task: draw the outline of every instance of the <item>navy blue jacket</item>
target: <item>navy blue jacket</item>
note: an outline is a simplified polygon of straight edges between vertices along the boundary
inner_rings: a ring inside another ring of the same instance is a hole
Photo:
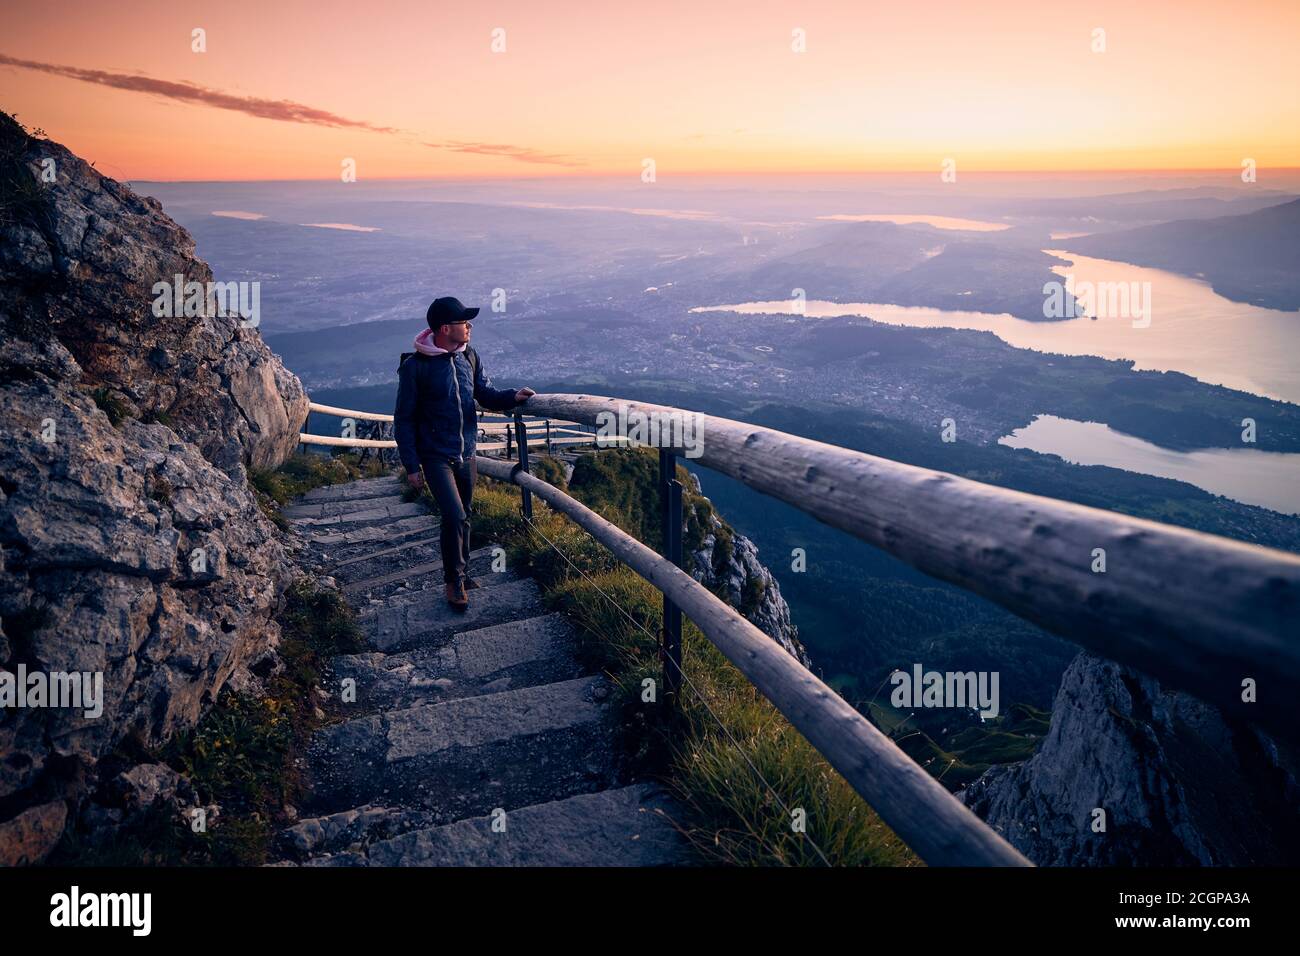
[[[477,431],[476,401],[488,410],[502,412],[517,406],[514,389],[496,389],[482,370],[481,361],[469,362],[468,348],[462,351],[431,356],[417,353],[403,361],[399,370],[399,385],[394,417],[394,432],[401,460],[408,473],[417,473],[421,462],[439,458],[466,461],[475,454]]]

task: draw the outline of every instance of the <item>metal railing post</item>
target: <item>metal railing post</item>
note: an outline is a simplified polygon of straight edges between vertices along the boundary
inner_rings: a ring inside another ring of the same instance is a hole
[[[663,556],[678,568],[682,568],[682,484],[676,478],[676,456],[672,450],[661,449],[659,457],[659,475]],[[682,624],[682,611],[665,593],[663,600],[663,624],[661,654],[664,661],[664,681],[666,697],[670,704],[676,703],[681,684],[682,652],[681,640]]]
[[[527,429],[521,413],[515,413],[514,422],[519,453],[519,461],[522,471],[529,472]],[[522,507],[524,518],[530,521],[533,516],[531,491],[526,488],[522,489]],[[511,430],[507,427],[507,439]]]
[[[546,450],[548,455],[552,455],[551,432],[551,424],[549,418],[545,420]]]

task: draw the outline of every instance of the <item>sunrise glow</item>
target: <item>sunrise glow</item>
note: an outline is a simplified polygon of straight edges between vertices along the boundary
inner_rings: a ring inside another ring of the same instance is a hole
[[[129,179],[331,179],[348,156],[364,178],[639,175],[643,159],[653,158],[659,173],[935,171],[949,157],[963,170],[1233,169],[1249,157],[1265,168],[1300,167],[1300,74],[1291,47],[1300,31],[1300,5],[1286,0],[1244,8],[1198,3],[933,3],[909,5],[700,3],[620,4],[512,3],[441,10],[424,2],[180,3],[125,10],[88,2],[11,6],[1,18],[0,65],[4,106],[91,159],[108,174]],[[194,52],[194,29],[204,30],[205,52]]]

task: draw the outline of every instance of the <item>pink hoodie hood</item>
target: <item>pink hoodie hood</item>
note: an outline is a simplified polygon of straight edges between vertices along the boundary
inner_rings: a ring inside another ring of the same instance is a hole
[[[431,356],[446,354],[446,351],[434,343],[434,333],[432,329],[427,329],[417,334],[414,340],[414,349],[421,354]],[[454,351],[463,352],[466,347],[464,343]]]

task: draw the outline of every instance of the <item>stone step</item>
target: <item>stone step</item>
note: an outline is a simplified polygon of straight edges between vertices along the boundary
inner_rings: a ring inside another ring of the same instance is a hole
[[[438,518],[432,515],[423,514],[418,516],[398,519],[386,524],[347,528],[326,528],[322,529],[305,526],[298,529],[307,535],[309,544],[318,552],[361,545],[369,545],[379,542],[387,545],[408,535],[419,535],[428,536],[431,531],[436,532],[440,526]],[[360,552],[352,551],[347,556],[352,556]]]
[[[343,588],[350,599],[357,600],[384,598],[404,592],[412,593],[444,585],[442,558],[414,564],[402,562],[403,553],[387,559],[389,572],[344,583]],[[471,552],[466,571],[482,588],[519,579],[518,575],[511,572],[493,570],[493,548],[483,548]],[[381,564],[374,570],[382,570]]]
[[[322,502],[304,502],[300,500],[284,508],[282,514],[291,519],[335,517],[368,510],[396,505],[404,505],[413,504],[405,501],[400,494],[391,494],[369,498]]]
[[[576,655],[576,634],[566,618],[558,612],[456,633],[447,645],[387,655],[375,652],[335,657],[330,661],[335,684],[349,678],[356,682],[357,704],[363,711],[386,710],[567,680],[582,674]]]
[[[363,502],[364,507],[351,508],[341,513],[322,516],[314,516],[294,513],[300,508],[314,510],[317,506],[311,505],[286,508],[283,513],[295,527],[317,533],[332,530],[345,530],[389,523],[397,519],[429,515],[428,509],[423,502],[404,502],[398,499],[380,499],[379,503]]]
[[[360,590],[345,591],[345,596],[351,605],[359,610],[395,603],[417,596],[436,594],[445,601],[445,583],[442,572],[442,561],[423,568],[411,569],[398,580]],[[479,589],[466,589],[471,598],[477,593],[481,601],[484,589],[522,580],[521,574],[509,571],[497,572],[490,571],[490,558],[483,562],[484,567],[476,571],[471,561],[469,575],[475,583],[479,585]]]
[[[603,789],[614,782],[614,762],[610,742],[610,687],[602,677],[583,677],[567,681],[391,711],[351,720],[319,731],[312,740],[307,759],[312,786],[307,808],[317,815],[373,803],[432,811],[440,824],[491,813],[494,808],[526,805]]]
[[[417,537],[403,545],[385,548],[369,546],[351,558],[328,562],[331,574],[345,587],[349,584],[400,570],[440,560],[440,545],[438,535]]]
[[[667,793],[656,785],[642,783],[514,809],[496,817],[486,815],[430,829],[415,830],[370,845],[363,855],[370,866],[658,866],[684,865],[690,862],[688,844],[672,821],[681,814]]]
[[[358,848],[414,830],[427,829],[434,825],[433,815],[426,811],[368,805],[319,817],[306,818],[280,832],[276,841],[280,849],[295,861],[302,861],[312,856],[331,854]]]
[[[469,607],[464,611],[454,610],[447,602],[441,589],[419,592],[406,599],[389,598],[387,603],[363,609],[358,616],[359,623],[375,650],[387,653],[443,643],[457,632],[544,614],[540,590],[532,579],[521,579],[489,588],[468,591]]]
[[[347,483],[325,486],[313,489],[300,496],[296,501],[304,503],[359,500],[369,497],[378,497],[403,493],[406,484],[394,476],[386,476],[372,479],[361,479]]]
[[[433,521],[404,531],[394,531],[375,540],[364,540],[357,543],[322,544],[313,539],[307,539],[308,552],[314,560],[332,566],[350,567],[354,563],[362,563],[386,552],[398,553],[402,550],[430,545],[436,550],[438,546],[440,522],[438,516],[429,516]],[[361,532],[371,532],[376,529],[361,529]]]
[[[437,549],[439,545],[439,539],[436,535],[428,538],[419,538],[376,550],[368,549],[354,556],[345,558],[335,561],[334,566],[336,570],[358,564],[365,564],[370,561],[394,555],[400,555],[404,552],[429,547]],[[362,571],[362,576],[369,576]]]

